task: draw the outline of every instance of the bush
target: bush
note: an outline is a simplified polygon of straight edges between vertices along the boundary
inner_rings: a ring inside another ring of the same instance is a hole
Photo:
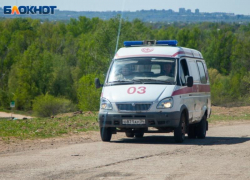
[[[209,69],[210,82],[211,88],[211,94],[212,104],[215,105],[221,105],[223,106],[233,101],[232,98],[232,96],[230,96],[230,86],[231,88],[230,80],[229,76],[223,76],[215,69]]]
[[[86,111],[95,111],[99,110],[100,99],[101,91],[101,87],[100,89],[96,89],[95,87],[94,80],[96,77],[101,77],[101,80],[99,81],[103,82],[102,78],[103,77],[95,74],[90,74],[85,76],[84,76],[80,79],[79,84],[78,92],[79,106],[80,109]]]
[[[227,106],[242,104],[242,100],[248,98],[244,98],[243,94],[249,91],[250,86],[249,81],[247,76],[243,76],[239,73],[230,73],[229,75],[225,76],[226,75],[222,75],[215,69],[209,69],[210,82],[211,86],[211,94],[212,104],[214,105]],[[246,100],[244,100],[244,104],[245,103],[249,102]],[[243,80],[242,81],[242,76],[243,78]]]
[[[60,113],[64,113],[68,112],[73,111],[77,108],[75,106],[70,100],[60,97],[62,98],[51,96],[53,95],[46,94],[45,95],[41,95],[35,98],[33,105],[33,111],[34,111],[36,115],[43,117],[48,117],[53,115],[53,116]]]

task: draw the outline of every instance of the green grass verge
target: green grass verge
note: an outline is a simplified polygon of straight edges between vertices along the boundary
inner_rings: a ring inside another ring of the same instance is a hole
[[[23,140],[28,139],[47,138],[60,136],[64,134],[76,133],[81,132],[90,131],[95,131],[99,130],[97,119],[98,115],[99,114],[95,113],[90,115],[77,115],[72,117],[50,118],[37,118],[22,120],[18,120],[0,119],[0,136],[4,140],[8,141],[10,137],[11,138],[15,138]]]
[[[208,122],[213,123],[213,122],[224,121],[235,121],[246,120],[250,120],[250,114],[246,114],[234,115],[227,115],[223,114],[223,115],[212,114],[210,118],[209,117]]]

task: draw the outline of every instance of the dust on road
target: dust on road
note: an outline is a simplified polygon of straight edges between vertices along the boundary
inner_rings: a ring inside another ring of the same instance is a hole
[[[203,140],[197,139],[186,139],[184,144],[175,144],[173,139],[172,134],[165,135],[159,134],[149,134],[140,139],[126,138],[124,134],[115,135],[110,143],[100,142],[98,132],[88,133],[88,136],[84,135],[82,140],[79,139],[78,144],[68,142],[58,147],[55,139],[54,145],[48,144],[31,149],[27,148],[16,152],[13,150],[0,152],[0,179],[183,179],[226,179],[250,179],[250,122],[244,122],[227,125],[218,125],[214,126],[209,129],[207,138]]]

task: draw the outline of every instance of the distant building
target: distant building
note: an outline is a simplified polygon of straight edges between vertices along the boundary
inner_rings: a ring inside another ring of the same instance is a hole
[[[189,14],[191,14],[191,12],[192,14],[191,9],[187,9],[186,13]]]
[[[179,8],[179,12],[180,14],[184,14],[186,12],[185,8]]]
[[[166,13],[172,14],[174,11],[171,9],[165,11],[168,12]]]
[[[200,13],[199,9],[195,9],[195,14],[199,14]]]

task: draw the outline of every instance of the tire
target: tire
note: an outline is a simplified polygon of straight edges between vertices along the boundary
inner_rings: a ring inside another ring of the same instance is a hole
[[[132,137],[130,138],[134,137],[134,133],[132,132],[125,132],[127,138],[128,137]]]
[[[206,130],[207,129],[206,125],[207,127],[206,123],[207,125],[206,121],[207,117],[206,119],[206,114],[204,114],[203,118],[201,120],[198,124],[196,128],[196,132],[197,138],[202,139],[204,139],[206,136]]]
[[[135,137],[138,138],[142,138],[144,134],[145,133],[141,132],[139,133],[135,133]]]
[[[102,141],[107,142],[109,142],[111,139],[112,135],[111,128],[107,128],[101,127],[100,129],[100,133]]]
[[[186,118],[184,113],[181,114],[180,122],[178,127],[174,129],[174,136],[175,142],[180,143],[182,143],[184,141],[185,137],[186,122]]]
[[[189,125],[188,138],[191,139],[195,139],[196,137],[196,125]]]

